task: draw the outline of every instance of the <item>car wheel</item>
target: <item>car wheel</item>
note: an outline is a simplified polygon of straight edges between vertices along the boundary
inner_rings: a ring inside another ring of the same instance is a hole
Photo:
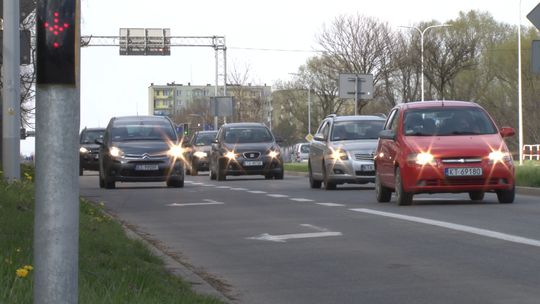
[[[280,173],[276,173],[274,176],[275,179],[278,180],[282,180],[284,177],[284,173],[283,168]]]
[[[191,175],[191,170],[188,168],[186,168],[186,170],[185,174],[187,175]]]
[[[224,169],[220,167],[222,166],[221,165],[218,161],[217,168],[217,180],[220,181],[224,181],[226,178],[226,173]]]
[[[314,189],[319,189],[321,186],[321,181],[318,181],[314,179],[312,172],[311,164],[309,161],[308,163],[309,179],[310,187]]]
[[[324,162],[322,165],[323,181],[324,186],[323,186],[325,190],[335,190],[336,188],[336,184],[332,182],[330,182],[326,169]]]
[[[105,179],[105,188],[108,189],[115,189],[116,187],[116,182],[113,180],[111,181],[107,179]]]
[[[499,190],[496,192],[499,203],[504,204],[510,204],[514,202],[515,196],[515,185],[509,190]]]
[[[383,186],[380,181],[380,179],[377,174],[375,177],[375,186],[376,198],[379,203],[389,202],[391,199],[391,195],[392,191],[388,188]]]
[[[472,201],[479,201],[483,200],[484,196],[484,192],[480,191],[471,191],[470,193],[469,191],[469,196]]]
[[[166,182],[168,187],[175,187],[180,188],[184,187],[184,179],[174,179],[172,180],[167,180],[167,182]]]
[[[397,203],[399,206],[410,205],[412,204],[413,196],[413,194],[409,192],[405,192],[403,188],[401,173],[399,168],[396,169],[395,178],[395,187],[396,197]]]

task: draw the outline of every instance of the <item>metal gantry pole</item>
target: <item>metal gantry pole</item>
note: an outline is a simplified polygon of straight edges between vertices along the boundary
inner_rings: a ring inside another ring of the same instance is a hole
[[[4,27],[3,44],[3,63],[2,67],[3,71],[3,102],[2,121],[3,125],[2,132],[2,162],[5,180],[12,181],[20,179],[20,108],[20,46],[19,23],[19,0],[3,1],[3,13],[4,17],[3,22]]]
[[[522,99],[522,73],[521,50],[521,0],[520,0],[519,7],[518,31],[518,122],[519,128],[518,126],[519,158],[519,164],[523,166],[523,122]]]

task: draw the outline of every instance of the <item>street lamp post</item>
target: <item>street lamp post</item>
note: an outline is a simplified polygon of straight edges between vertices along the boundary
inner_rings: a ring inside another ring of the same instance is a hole
[[[424,35],[427,30],[432,28],[441,27],[447,27],[452,26],[447,24],[443,24],[441,25],[435,25],[429,26],[421,30],[417,27],[411,26],[401,26],[399,27],[414,29],[418,31],[420,35],[421,41],[421,101],[424,101],[424,55],[423,57],[424,49]]]

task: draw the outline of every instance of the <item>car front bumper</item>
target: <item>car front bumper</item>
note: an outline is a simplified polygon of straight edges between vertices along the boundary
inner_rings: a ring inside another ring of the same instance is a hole
[[[98,171],[99,169],[99,152],[89,152],[85,153],[80,153],[80,168],[88,170],[93,170]]]
[[[240,158],[234,159],[236,160],[231,160],[223,156],[220,160],[220,167],[225,169],[225,175],[258,175],[279,174],[283,174],[283,161],[279,158],[262,157],[255,160]],[[261,161],[260,165],[248,165],[248,161]]]
[[[500,190],[511,190],[514,186],[514,166],[502,163],[490,165],[485,162],[481,165],[471,165],[465,166],[461,165],[445,166],[434,166],[428,165],[424,166],[412,165],[407,165],[402,168],[402,183],[405,191],[415,193],[455,193],[476,191],[489,192]],[[473,167],[482,169],[482,176],[467,176],[447,177],[445,173],[445,168],[453,168]]]
[[[119,160],[114,160],[107,169],[107,173],[109,180],[113,181],[130,182],[156,182],[172,180],[184,180],[184,168],[182,162],[179,160],[173,163],[170,159],[158,161],[156,160],[149,161],[133,160],[134,161],[127,160],[117,161]]]
[[[356,183],[360,184],[365,183],[374,182],[375,178],[374,162],[367,160],[353,160],[349,159],[344,161],[340,160],[327,159],[325,163],[326,165],[326,171],[329,181],[337,184],[346,183]]]

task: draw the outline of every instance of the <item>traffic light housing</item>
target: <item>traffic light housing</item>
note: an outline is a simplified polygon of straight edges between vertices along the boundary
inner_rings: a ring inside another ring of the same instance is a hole
[[[188,136],[189,134],[189,125],[188,123],[184,123],[183,126],[183,134],[184,136]]]
[[[37,77],[36,82],[39,84],[70,84],[74,85],[76,81],[76,52],[78,32],[78,27],[76,10],[77,6],[77,0],[38,0],[37,9]]]

